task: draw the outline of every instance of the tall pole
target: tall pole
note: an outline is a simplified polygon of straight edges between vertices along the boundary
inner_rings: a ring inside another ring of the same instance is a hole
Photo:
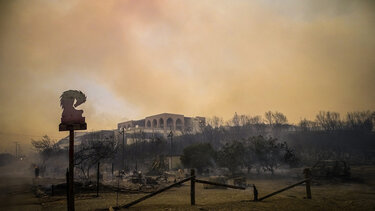
[[[69,184],[69,190],[68,207],[68,211],[73,211],[75,210],[74,205],[74,186],[73,188],[74,180],[74,130],[70,130],[69,143],[69,180],[68,178]]]
[[[137,138],[135,138],[135,163],[136,161],[135,166],[136,171],[138,171],[138,167],[137,156],[137,149],[138,151],[137,146]]]
[[[169,138],[170,136],[170,169],[171,171],[173,167],[172,164],[172,158],[173,160],[172,155],[173,147],[172,146],[173,138],[173,134],[172,129],[168,135]]]
[[[18,142],[15,142],[16,146],[15,156],[17,160],[18,157]]]
[[[69,202],[69,171],[67,167],[66,172],[66,188],[67,202],[68,206],[70,203]],[[69,206],[68,207],[68,211],[69,211]]]
[[[123,126],[122,131],[123,138],[122,149],[122,169],[125,169],[125,159],[124,157],[125,153],[124,148],[125,150],[125,129]]]

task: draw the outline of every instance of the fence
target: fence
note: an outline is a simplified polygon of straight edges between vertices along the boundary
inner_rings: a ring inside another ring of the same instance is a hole
[[[191,169],[191,176],[186,178],[173,184],[151,193],[131,202],[121,206],[112,207],[116,210],[123,208],[128,208],[145,200],[165,191],[175,187],[179,186],[184,183],[190,181],[190,199],[191,205],[195,205],[195,198],[196,200],[195,191],[195,183],[200,183],[212,185],[225,187],[235,189],[245,190],[247,188],[245,187],[232,185],[219,183],[215,182],[202,180],[200,179],[196,179],[195,170]],[[305,177],[305,179],[296,183],[271,193],[258,199],[258,191],[255,185],[252,185],[253,189],[253,200],[248,201],[261,201],[285,191],[302,184],[305,183],[306,187],[306,199],[312,199],[311,192],[311,173],[310,169],[306,168],[303,172]],[[97,183],[99,183],[99,164],[98,162]],[[99,184],[97,184],[97,197],[99,193]],[[66,178],[68,182],[68,170],[67,172]],[[52,194],[53,192],[53,186],[52,188]],[[68,190],[67,193],[68,195]]]
[[[196,179],[195,170],[191,169],[191,176],[180,181],[159,190],[142,197],[136,200],[121,206],[114,207],[114,209],[128,208],[145,200],[165,191],[172,188],[180,185],[186,182],[190,181],[191,185],[190,186],[190,199],[191,205],[195,205],[195,198],[196,200],[195,191],[195,183],[200,183],[212,185],[225,187],[235,189],[245,190],[246,188],[244,187],[232,185],[218,183],[216,182],[207,181],[199,179]],[[254,198],[253,201],[261,201],[272,196],[282,192],[303,183],[306,183],[307,198],[311,198],[310,183],[310,178],[306,178],[306,179],[297,183],[277,191],[267,195],[258,199],[258,191],[255,185],[252,185],[253,189],[253,194]]]

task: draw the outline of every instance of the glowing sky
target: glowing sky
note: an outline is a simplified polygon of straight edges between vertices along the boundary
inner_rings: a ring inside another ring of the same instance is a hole
[[[297,122],[302,118],[314,119],[315,114],[321,110],[334,110],[343,114],[347,111],[375,109],[375,1],[316,0],[266,1],[175,0],[165,1],[112,1],[20,0],[16,1],[0,1],[0,147],[14,146],[13,141],[27,142],[45,133],[57,139],[68,134],[57,132],[60,119],[59,96],[66,89],[79,89],[87,94],[88,100],[82,107],[90,130],[115,128],[118,121],[166,112],[205,116],[219,115],[227,119],[235,112],[253,115],[262,114],[269,109],[283,112],[291,122]]]

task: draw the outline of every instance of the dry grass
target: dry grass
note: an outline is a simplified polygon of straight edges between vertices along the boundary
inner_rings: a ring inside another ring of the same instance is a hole
[[[361,167],[353,168],[353,176],[362,179],[357,181],[345,182],[326,182],[320,185],[312,185],[312,192],[313,200],[305,199],[305,189],[304,185],[298,186],[289,190],[260,202],[248,202],[253,199],[252,188],[245,190],[221,189],[204,189],[202,184],[196,184],[196,206],[190,206],[190,186],[189,182],[185,183],[181,188],[174,188],[140,203],[127,210],[232,210],[341,210],[375,210],[375,166],[363,166]],[[66,200],[65,196],[57,196],[38,199],[30,195],[20,195],[9,196],[14,206],[3,204],[0,208],[17,208],[16,204],[19,203],[29,203],[31,210],[66,210]],[[92,194],[77,194],[75,204],[77,210],[84,210],[107,209],[111,206],[116,206],[116,193],[102,193],[97,198],[93,192]],[[249,180],[247,183],[256,184],[260,197],[291,184],[299,179],[270,178],[268,179],[257,179]],[[146,194],[144,194],[119,194],[119,204],[125,204]],[[32,207],[39,204],[40,207]],[[3,178],[1,183],[4,184]]]

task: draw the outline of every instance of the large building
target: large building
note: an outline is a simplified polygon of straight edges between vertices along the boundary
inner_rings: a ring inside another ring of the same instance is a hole
[[[118,130],[121,131],[123,130],[127,137],[126,138],[128,144],[134,143],[135,139],[133,134],[143,134],[145,140],[147,140],[155,138],[155,136],[164,136],[165,139],[171,131],[176,136],[186,133],[195,133],[200,132],[201,126],[205,125],[205,117],[186,117],[180,114],[163,113],[160,114],[149,116],[139,120],[131,120],[124,122],[118,123]]]

